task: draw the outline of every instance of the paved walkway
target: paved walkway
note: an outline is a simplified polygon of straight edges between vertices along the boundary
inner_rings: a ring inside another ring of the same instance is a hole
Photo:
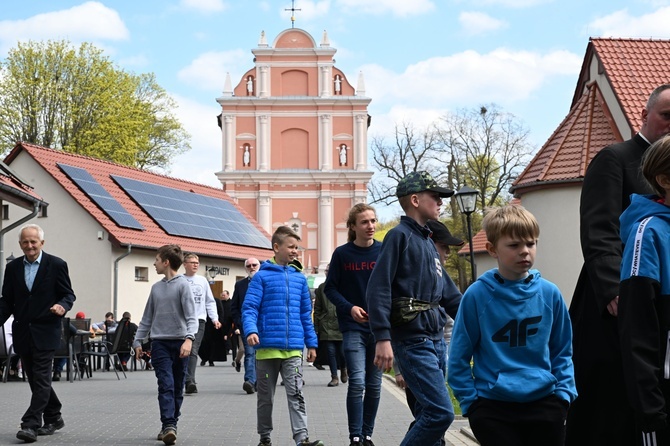
[[[64,380],[53,384],[63,404],[63,415],[66,427],[51,437],[39,437],[37,445],[163,445],[154,439],[160,428],[155,375],[150,371],[128,372],[128,379],[117,380],[114,372],[96,372],[91,379],[70,383]],[[177,446],[255,446],[259,443],[256,431],[256,395],[247,395],[242,389],[243,373],[237,373],[230,363],[217,362],[215,367],[198,367],[197,375],[199,394],[185,397],[179,425]],[[325,387],[330,378],[328,371],[320,371],[312,367],[305,367],[304,376],[306,383],[304,389],[309,420],[310,438],[323,440],[326,446],[349,446],[345,406],[346,383],[334,388]],[[373,439],[378,446],[399,445],[411,420],[411,416],[404,399],[404,395],[391,381],[384,379],[382,397]],[[24,444],[14,437],[19,428],[20,418],[28,405],[30,394],[27,383],[19,382],[0,383],[0,445]],[[278,446],[293,446],[284,389],[278,386],[275,399],[273,445]],[[476,445],[460,432],[461,428],[467,427],[467,420],[456,420],[447,434],[448,445]]]

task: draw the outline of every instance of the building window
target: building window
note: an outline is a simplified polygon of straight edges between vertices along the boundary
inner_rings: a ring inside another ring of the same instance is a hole
[[[47,216],[47,206],[40,206],[39,209],[38,214],[38,218],[46,218]]]
[[[2,219],[5,220],[9,220],[9,206],[10,205],[4,204],[2,206]]]
[[[135,267],[135,281],[149,282],[148,281],[148,267]]]

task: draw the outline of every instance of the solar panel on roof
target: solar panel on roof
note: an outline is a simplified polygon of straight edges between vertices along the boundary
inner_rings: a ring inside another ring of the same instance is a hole
[[[112,179],[153,219],[167,233],[171,235],[223,242],[237,245],[257,247],[267,249],[271,249],[271,243],[263,233],[244,217],[236,207],[229,201],[132,179],[111,174]]]
[[[105,213],[119,226],[133,229],[144,230],[144,228],[137,220],[110,195],[108,191],[101,186],[85,169],[64,164],[57,163],[58,167]]]

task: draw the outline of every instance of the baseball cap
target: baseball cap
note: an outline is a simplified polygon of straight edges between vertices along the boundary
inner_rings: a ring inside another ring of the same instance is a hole
[[[455,193],[452,190],[438,186],[437,182],[433,178],[428,172],[422,171],[418,172],[413,172],[407,175],[399,181],[396,191],[396,196],[401,197],[425,191],[437,192],[441,198],[446,198],[451,196]]]
[[[450,232],[448,228],[441,222],[434,220],[428,220],[427,225],[432,232],[431,237],[435,243],[440,243],[451,246],[460,246],[464,245],[464,241],[453,236]]]

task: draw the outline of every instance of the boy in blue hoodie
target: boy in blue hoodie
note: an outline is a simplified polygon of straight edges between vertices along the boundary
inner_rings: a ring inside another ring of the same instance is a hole
[[[624,243],[624,248],[620,273],[621,278],[618,307],[618,323],[623,366],[624,379],[628,401],[634,412],[638,443],[642,445],[670,445],[670,429],[668,425],[668,409],[670,398],[670,260],[670,137],[664,137],[652,145],[645,153],[642,163],[642,173],[656,195],[632,195],[630,205],[620,217],[621,238]]]
[[[455,322],[448,361],[448,381],[479,443],[483,446],[564,445],[565,421],[569,405],[576,397],[571,343],[572,339],[571,324],[566,306],[557,286],[541,277],[539,271],[532,269],[535,257],[539,226],[534,216],[521,206],[509,205],[491,210],[484,218],[483,225],[487,237],[486,250],[498,261],[498,267],[483,274],[464,294]]]
[[[274,233],[271,241],[275,254],[273,258],[263,263],[249,284],[242,308],[242,321],[248,344],[256,349],[257,429],[260,436],[259,446],[271,446],[272,419],[273,401],[278,375],[281,374],[285,387],[293,438],[297,446],[324,446],[320,440],[310,441],[308,435],[305,401],[302,392],[302,355],[304,347],[308,348],[307,362],[315,361],[318,340],[311,320],[312,304],[307,282],[297,257],[300,237],[288,226],[280,226]]]

